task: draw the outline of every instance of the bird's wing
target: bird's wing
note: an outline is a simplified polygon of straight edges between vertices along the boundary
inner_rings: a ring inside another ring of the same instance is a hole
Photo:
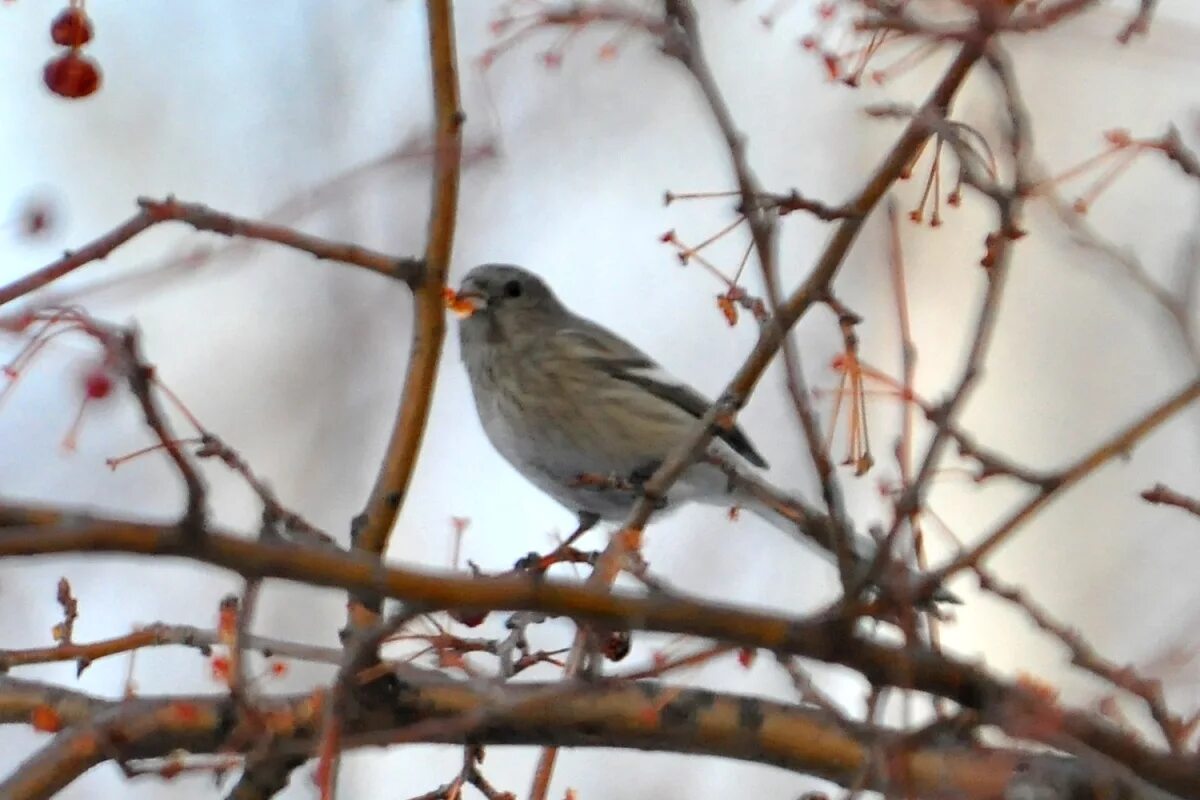
[[[657,397],[676,406],[697,419],[701,418],[712,403],[690,387],[676,379],[638,348],[603,327],[578,317],[554,335],[574,350],[579,358],[589,361],[596,367],[612,377],[636,385]],[[728,429],[718,429],[717,435],[748,461],[757,467],[766,468],[767,464],[751,443],[740,427],[734,426]]]

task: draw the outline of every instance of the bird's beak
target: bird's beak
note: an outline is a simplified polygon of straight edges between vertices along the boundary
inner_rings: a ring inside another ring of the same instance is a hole
[[[446,307],[452,311],[460,318],[464,319],[487,307],[486,297],[480,292],[464,288],[458,291],[447,287],[444,291],[444,299]]]

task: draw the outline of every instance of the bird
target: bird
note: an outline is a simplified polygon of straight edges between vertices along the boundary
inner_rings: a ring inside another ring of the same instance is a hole
[[[642,496],[641,487],[712,406],[711,400],[669,373],[642,350],[609,329],[570,310],[537,274],[512,264],[483,264],[468,271],[457,290],[447,292],[447,304],[458,313],[460,348],[480,422],[489,441],[504,459],[533,485],[578,516],[579,525],[571,541],[601,521],[621,523]],[[706,452],[686,469],[658,503],[657,513],[666,513],[692,502],[746,509],[836,562],[835,530],[829,518],[758,477],[769,465],[739,425],[718,426]],[[848,555],[864,570],[874,554],[874,541],[854,533]]]

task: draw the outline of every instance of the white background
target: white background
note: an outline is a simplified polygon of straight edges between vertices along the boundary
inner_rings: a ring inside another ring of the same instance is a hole
[[[0,206],[15,210],[31,196],[51,195],[59,212],[51,237],[32,243],[7,230],[0,242],[0,281],[14,279],[130,216],[136,195],[175,196],[256,217],[330,178],[403,146],[427,144],[430,118],[422,5],[414,1],[90,3],[105,86],[94,98],[71,104],[49,95],[40,81],[55,4],[24,0],[0,9]],[[496,153],[465,168],[453,276],[482,261],[516,261],[543,273],[569,304],[620,330],[706,393],[718,392],[755,340],[749,320],[729,330],[711,300],[720,287],[696,266],[683,271],[658,235],[671,227],[693,244],[729,220],[726,201],[662,206],[662,192],[730,188],[726,155],[690,80],[635,33],[610,63],[596,58],[607,31],[572,41],[560,69],[548,70],[537,57],[559,34],[530,37],[481,71],[496,4],[468,0],[457,15],[468,148],[489,144]],[[110,321],[136,321],[163,379],[296,509],[341,537],[364,501],[390,427],[408,344],[408,299],[404,287],[270,246],[254,246],[148,288],[85,295],[88,310]],[[1073,249],[1058,226],[1034,205],[1001,315],[994,355],[965,419],[982,440],[1030,464],[1052,469],[1097,442],[1182,383],[1188,371],[1151,306],[1102,262]],[[1180,512],[1144,506],[1136,494],[1159,480],[1200,495],[1200,454],[1193,411],[1059,501],[998,553],[994,563],[1118,661],[1144,661],[1195,636],[1200,527]],[[886,87],[855,92],[830,82],[795,41],[813,26],[811,8],[798,3],[769,31],[758,22],[764,1],[699,3],[711,64],[751,142],[750,158],[767,185],[837,202],[855,190],[899,130],[860,113],[868,102],[918,100],[938,74],[940,55]],[[1158,136],[1173,121],[1194,141],[1200,15],[1187,3],[1165,3],[1150,37],[1120,49],[1110,39],[1124,19],[1113,10],[1013,43],[1043,162],[1054,172],[1097,151],[1109,127]],[[89,344],[62,340],[42,355],[0,409],[0,494],[7,500],[50,501],[166,519],[181,509],[182,487],[163,457],[141,458],[110,473],[103,460],[149,443],[127,398],[89,409],[76,453],[59,447],[77,405]],[[451,515],[471,517],[464,553],[486,569],[499,569],[571,528],[572,516],[530,488],[491,450],[477,423],[452,332],[419,469],[388,555],[398,564],[448,566]],[[46,644],[58,615],[53,586],[65,574],[81,601],[78,640],[113,636],[150,620],[212,625],[218,598],[240,586],[231,576],[189,564],[94,557],[0,564],[0,648]],[[689,509],[650,529],[647,559],[680,588],[797,614],[833,596],[832,572],[753,519],[730,523],[720,509]],[[957,373],[984,280],[977,264],[988,214],[973,200],[937,230],[904,226],[920,392],[936,399]],[[550,795],[575,787],[583,798],[796,796],[815,782],[765,767],[614,751],[564,753]],[[402,254],[420,253],[428,201],[428,160],[417,157],[369,172],[296,221],[301,229]],[[1161,275],[1173,270],[1183,237],[1196,223],[1195,187],[1153,155],[1138,163],[1092,211],[1091,221]],[[970,599],[947,639],[1003,672],[1058,676],[1063,655],[998,604],[975,596],[969,581],[955,587]],[[863,315],[863,358],[894,373],[897,345],[880,216],[863,235],[837,284],[841,297]],[[460,756],[454,748],[409,747],[350,755],[343,773],[343,797],[396,798],[424,792],[450,779]],[[741,419],[782,485],[813,494],[807,459],[773,367]],[[340,596],[271,585],[255,630],[330,645],[343,618]],[[944,480],[931,503],[960,537],[978,536],[1024,496],[1018,488]],[[172,227],[153,231],[63,283],[69,287],[103,279],[218,240]],[[876,471],[847,485],[855,515],[863,524],[885,518],[877,485],[894,477],[895,405],[872,405]],[[141,691],[217,690],[200,655],[180,648],[139,655],[134,675]],[[79,779],[62,796],[212,797],[209,779],[123,781],[108,764]],[[819,308],[797,330],[812,384],[832,389],[838,338],[830,316]],[[731,662],[690,673],[689,682],[787,698],[787,682],[764,658],[748,673]],[[784,221],[781,263],[790,285],[804,277],[827,233],[821,224],[797,215]],[[216,519],[233,529],[252,530],[258,507],[236,478],[208,467]],[[18,671],[112,696],[121,690],[127,659],[97,662],[76,684],[71,665]],[[537,751],[490,749],[485,772],[500,787],[524,794]],[[977,76],[958,101],[959,116],[990,128],[995,120],[988,83]],[[44,737],[17,728],[0,730],[0,770],[15,767]],[[272,690],[308,687],[329,673],[296,665]],[[1169,684],[1180,703],[1194,703],[1196,669],[1186,665]],[[859,685],[842,671],[820,670],[850,705],[862,701]],[[313,797],[305,768],[284,796]],[[1086,682],[1071,682],[1068,697],[1082,703],[1097,696]],[[730,265],[746,240],[730,240],[713,258]],[[569,640],[569,626],[546,626],[543,645]],[[902,210],[914,203],[919,185],[898,190]],[[634,661],[662,643],[639,640]],[[22,342],[0,339],[6,359]]]

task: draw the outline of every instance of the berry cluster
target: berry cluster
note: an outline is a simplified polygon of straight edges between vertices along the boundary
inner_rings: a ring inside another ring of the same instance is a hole
[[[52,92],[65,98],[76,99],[89,96],[99,88],[101,81],[100,71],[95,61],[82,54],[82,49],[93,37],[92,23],[83,6],[83,0],[70,0],[70,5],[51,22],[50,35],[54,43],[68,49],[47,63],[42,77],[46,85]]]

